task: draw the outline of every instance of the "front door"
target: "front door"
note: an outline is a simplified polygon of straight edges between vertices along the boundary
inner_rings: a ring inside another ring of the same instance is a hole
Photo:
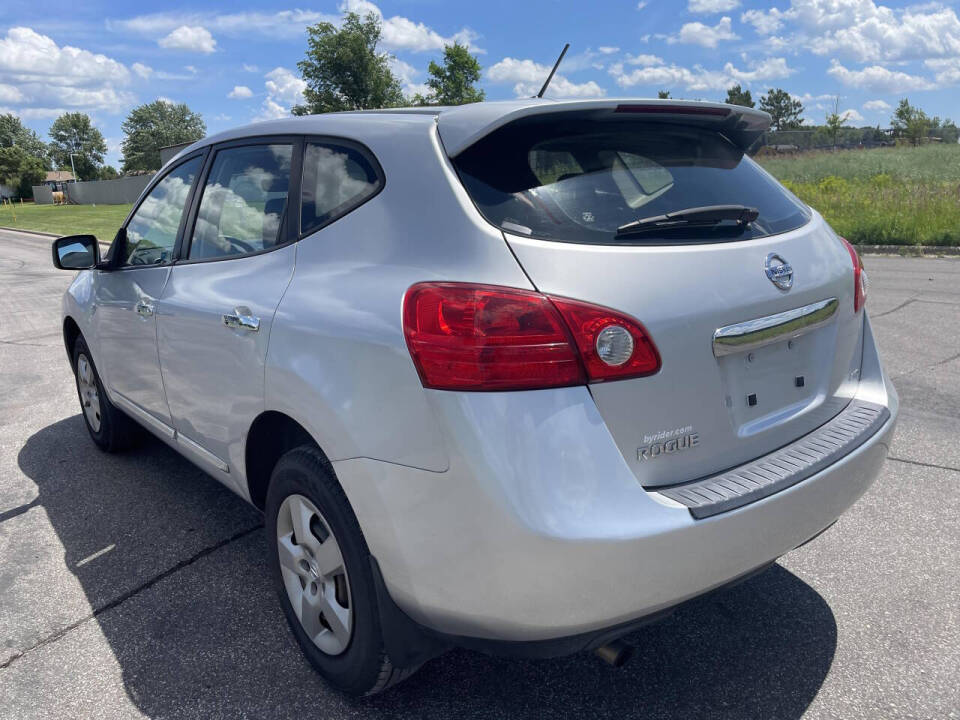
[[[165,397],[157,352],[156,331],[157,302],[168,280],[175,246],[192,186],[201,166],[202,157],[196,156],[177,166],[155,185],[126,224],[126,240],[112,250],[120,255],[113,259],[113,269],[98,271],[95,284],[96,308],[93,321],[99,354],[95,359],[111,399],[120,407],[154,429],[164,429],[156,421],[169,425],[170,416]]]
[[[216,150],[204,183],[194,225],[185,238],[181,258],[174,266],[159,303],[158,344],[164,384],[178,443],[208,468],[218,471],[225,482],[232,469],[243,467],[243,439],[252,422],[264,408],[264,368],[272,319],[293,272],[296,249],[293,232],[286,229],[286,212],[295,143],[278,141],[227,147]]]

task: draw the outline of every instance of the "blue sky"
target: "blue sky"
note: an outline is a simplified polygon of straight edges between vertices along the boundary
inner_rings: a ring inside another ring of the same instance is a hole
[[[45,138],[50,122],[64,110],[89,112],[109,142],[108,162],[119,164],[122,119],[132,106],[159,98],[185,102],[203,115],[210,132],[288,113],[303,88],[296,66],[306,50],[304,26],[323,20],[337,22],[345,9],[376,12],[384,21],[384,49],[395,55],[394,68],[409,93],[421,89],[429,60],[438,58],[444,43],[457,39],[476,51],[485,70],[482,83],[490,100],[534,94],[565,41],[572,47],[548,94],[558,97],[655,96],[657,89],[670,89],[675,97],[721,99],[727,86],[738,82],[758,95],[769,87],[782,87],[804,101],[808,121],[820,122],[836,96],[853,124],[888,124],[891,108],[905,95],[932,115],[960,120],[960,23],[956,1],[915,3],[874,0],[667,0],[568,2],[486,0],[480,4],[435,0],[337,0],[295,5],[284,2],[183,4],[143,1],[135,5],[95,2],[6,3],[0,23],[0,112],[14,112]]]

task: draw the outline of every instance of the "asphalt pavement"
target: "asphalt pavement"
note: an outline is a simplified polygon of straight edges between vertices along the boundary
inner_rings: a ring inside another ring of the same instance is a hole
[[[83,425],[59,329],[60,297],[71,275],[51,269],[48,239],[0,230],[0,595],[0,718],[254,717],[393,718],[593,717],[628,718],[960,718],[960,259],[865,258],[870,280],[868,307],[884,360],[903,402],[899,429],[882,475],[869,493],[829,531],[751,580],[686,606],[666,620],[627,637],[638,649],[633,663],[612,670],[588,654],[545,661],[507,660],[459,650],[430,662],[408,681],[376,698],[350,700],[330,690],[309,668],[291,639],[268,580],[261,515],[159,442],[149,441],[133,453],[111,456],[96,451]]]

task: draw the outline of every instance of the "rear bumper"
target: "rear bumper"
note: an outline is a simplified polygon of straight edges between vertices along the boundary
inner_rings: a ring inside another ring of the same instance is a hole
[[[363,458],[334,463],[381,570],[386,588],[401,610],[419,624],[472,646],[551,641],[544,646],[574,649],[629,630],[636,622],[746,575],[812,538],[833,522],[864,493],[877,476],[888,450],[898,411],[897,396],[881,369],[869,325],[866,321],[863,364],[857,399],[884,407],[890,417],[854,451],[798,483],[742,507],[697,520],[685,506],[642,488],[626,465],[585,388],[517,393],[430,393],[451,449],[450,470],[438,474]]]

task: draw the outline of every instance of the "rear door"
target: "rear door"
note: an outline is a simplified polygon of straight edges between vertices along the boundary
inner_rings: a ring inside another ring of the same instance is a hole
[[[521,265],[541,292],[588,301],[631,314],[646,327],[661,356],[662,369],[654,376],[589,386],[602,416],[636,477],[646,486],[675,484],[726,469],[783,446],[827,421],[848,403],[856,387],[859,372],[861,315],[853,312],[853,267],[847,249],[824,222],[772,179],[723,134],[704,128],[664,122],[571,120],[560,115],[502,127],[453,159],[463,181],[483,215],[500,227]],[[705,226],[662,217],[654,230],[630,231],[629,223],[703,206],[742,206],[759,214],[751,224],[724,219]]]
[[[264,400],[264,364],[273,316],[293,273],[296,233],[288,213],[291,184],[298,185],[301,141],[294,138],[263,138],[214,147],[195,204],[194,216],[158,305],[158,345],[164,385],[179,445],[208,467],[225,475],[243,464],[243,439],[254,418],[262,411]]]

